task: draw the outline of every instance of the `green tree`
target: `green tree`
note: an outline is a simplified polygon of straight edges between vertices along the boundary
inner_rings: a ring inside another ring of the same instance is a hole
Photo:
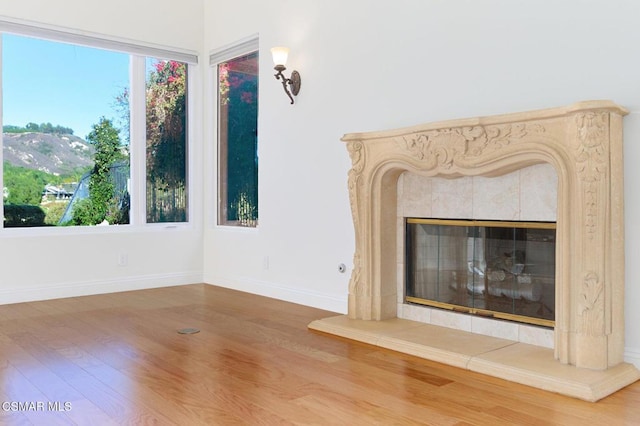
[[[184,185],[186,168],[186,146],[184,142],[186,123],[186,64],[175,61],[160,61],[155,65],[155,69],[149,76],[147,87],[147,106],[146,110],[147,136],[147,155],[148,179],[158,187],[165,185],[172,187]]]
[[[124,160],[121,150],[119,132],[108,119],[102,117],[99,123],[94,125],[93,129],[87,137],[88,142],[95,147],[94,164],[89,183],[89,198],[78,202],[74,209],[72,222],[77,225],[94,225],[102,222],[106,219],[111,223],[118,223],[118,218],[114,217],[118,209],[113,180],[110,171],[111,166],[119,160]]]
[[[62,135],[63,134],[73,135],[74,133],[73,129],[64,126],[58,125],[53,126],[51,123],[43,123],[39,125],[35,123],[31,122],[24,127],[17,126],[13,125],[3,125],[3,133],[17,133],[36,132],[56,134]]]
[[[174,61],[158,61],[149,76],[146,90],[147,166],[147,221],[152,222],[180,222],[186,220],[186,86],[187,67],[185,63]]]
[[[3,132],[6,133],[22,133],[26,132],[26,129],[22,127],[13,125],[4,125],[3,128]]]
[[[39,205],[41,200],[43,191],[46,184],[51,182],[54,176],[41,171],[16,166],[4,161],[4,172],[3,176],[4,186],[9,190],[9,195],[6,201],[11,204],[20,204]]]
[[[186,161],[187,157],[186,130],[186,102],[187,64],[176,61],[157,60],[148,74],[146,89],[146,121],[147,211],[147,220],[152,223],[159,222],[182,221],[186,220]],[[129,126],[129,90],[125,90],[115,98],[115,108],[118,112],[127,139]]]

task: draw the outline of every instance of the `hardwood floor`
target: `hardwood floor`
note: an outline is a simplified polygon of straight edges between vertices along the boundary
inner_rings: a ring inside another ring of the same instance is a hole
[[[188,425],[278,425],[282,424],[327,425],[504,425],[640,425],[640,381],[595,404],[581,401],[382,349],[310,331],[305,328],[310,321],[334,314],[324,311],[208,285],[185,286],[0,306],[0,425],[47,425],[66,424],[89,425],[129,424]],[[179,335],[177,329],[199,327],[199,334]]]

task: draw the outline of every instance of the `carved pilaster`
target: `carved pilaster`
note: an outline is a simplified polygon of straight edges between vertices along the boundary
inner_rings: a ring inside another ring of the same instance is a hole
[[[594,336],[601,336],[604,332],[604,314],[605,310],[604,301],[604,285],[599,276],[596,272],[590,271],[585,275],[579,297],[579,304],[578,313],[581,318],[580,326],[582,334]]]
[[[597,230],[599,214],[599,187],[608,170],[608,151],[604,144],[608,142],[608,113],[590,111],[576,115],[577,133],[578,142],[577,146],[576,167],[583,186],[585,229],[588,238],[592,240],[596,234]]]
[[[362,243],[360,238],[362,234],[360,223],[359,204],[360,197],[359,195],[361,183],[361,177],[365,162],[365,157],[362,141],[352,141],[346,144],[352,162],[352,166],[348,173],[348,184],[350,203],[356,238],[355,251],[353,260],[354,264],[349,284],[349,293],[355,296],[363,294],[364,289],[361,280],[361,257],[360,252]]]

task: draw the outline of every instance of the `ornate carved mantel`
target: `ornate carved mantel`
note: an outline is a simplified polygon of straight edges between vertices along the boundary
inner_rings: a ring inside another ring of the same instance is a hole
[[[432,177],[499,176],[534,164],[550,163],[558,174],[556,273],[556,310],[554,356],[560,364],[602,371],[623,363],[624,341],[624,263],[622,117],[628,113],[625,109],[609,101],[588,101],[561,108],[488,117],[455,120],[390,131],[348,134],[343,137],[352,161],[348,183],[356,240],[353,269],[349,287],[348,318],[352,320],[385,320],[395,318],[397,306],[396,222],[397,178],[404,171]]]

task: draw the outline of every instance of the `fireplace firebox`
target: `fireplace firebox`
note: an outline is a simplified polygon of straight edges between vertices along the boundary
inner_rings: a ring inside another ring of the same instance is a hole
[[[554,325],[555,313],[555,223],[545,222],[516,222],[407,218],[405,227],[406,257],[405,301],[460,312],[550,327]]]

